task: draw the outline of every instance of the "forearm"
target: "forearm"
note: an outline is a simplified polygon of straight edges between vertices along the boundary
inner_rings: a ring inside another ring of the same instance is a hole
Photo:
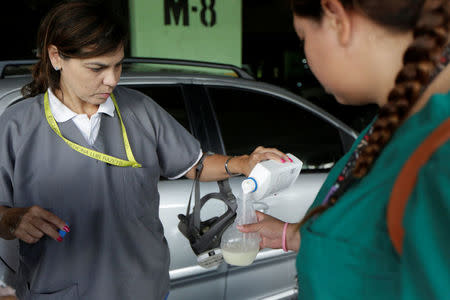
[[[256,164],[262,161],[270,159],[284,163],[291,159],[285,154],[274,148],[266,148],[259,146],[249,155],[233,156],[233,157],[216,154],[206,157],[204,161],[204,165],[200,180],[203,181],[216,181],[225,179],[231,176],[231,174],[241,174],[248,176]],[[185,176],[193,180],[195,177],[195,166]],[[227,162],[227,169],[225,169],[225,165]]]
[[[228,173],[227,175],[224,165],[229,156],[227,156],[216,154],[209,156],[205,159],[204,164],[203,170],[200,177],[200,181],[216,181],[225,179],[229,177]]]
[[[6,206],[0,206],[0,238],[2,238],[8,240],[14,239],[16,238],[12,232],[11,233],[11,228],[14,228],[13,220],[6,214],[10,209],[14,210],[14,208],[4,207]]]
[[[218,154],[214,154],[205,158],[203,165],[203,170],[200,177],[200,181],[216,181],[225,179],[230,177],[225,168],[225,164],[230,157],[231,156],[227,156]],[[247,165],[248,155],[239,156],[233,157],[229,160],[227,165],[228,171],[232,174],[244,174],[248,171],[246,169]],[[195,177],[195,167],[186,174],[187,178],[194,179]]]

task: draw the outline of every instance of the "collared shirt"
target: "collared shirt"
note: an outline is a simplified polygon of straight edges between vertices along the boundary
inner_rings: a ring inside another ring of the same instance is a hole
[[[54,117],[57,122],[65,122],[72,119],[75,124],[80,131],[87,142],[92,146],[97,138],[100,126],[101,120],[101,113],[114,117],[115,108],[111,98],[112,97],[108,97],[106,101],[99,105],[98,111],[89,118],[88,118],[87,114],[78,114],[74,112],[59,100],[53,93],[49,87],[48,91],[50,108],[52,113]]]
[[[97,138],[100,127],[101,119],[100,113],[104,113],[114,118],[115,107],[110,96],[106,101],[100,105],[97,112],[89,119],[86,114],[77,114],[70,109],[57,98],[50,89],[48,89],[50,109],[54,117],[57,122],[64,122],[72,119],[75,124],[80,131],[87,142],[92,146]],[[183,176],[196,165],[203,155],[201,148],[197,160],[187,169],[175,176],[167,178],[171,180],[177,179]]]

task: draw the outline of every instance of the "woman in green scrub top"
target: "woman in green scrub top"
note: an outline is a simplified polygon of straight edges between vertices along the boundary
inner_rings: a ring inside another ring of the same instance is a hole
[[[402,223],[404,228],[403,249],[401,254],[397,253],[388,234],[386,216],[387,206],[394,182],[407,159],[433,130],[450,118],[450,94],[449,37],[450,1],[446,0],[292,0],[295,30],[302,41],[309,66],[326,90],[333,94],[339,103],[351,105],[379,104],[379,115],[362,133],[350,151],[334,166],[306,216],[298,224],[287,224],[267,214],[258,213],[258,223],[241,227],[244,232],[258,231],[262,237],[261,248],[267,247],[298,251],[297,262],[299,299],[450,299],[450,142],[444,143],[419,171],[416,184],[406,206]]]
[[[157,187],[160,176],[174,179],[183,176],[194,179],[196,166],[203,154],[198,141],[151,99],[139,92],[117,85],[120,77],[127,35],[118,18],[93,3],[71,1],[59,5],[49,12],[41,25],[38,36],[39,61],[33,70],[33,81],[22,89],[25,99],[7,109],[0,118],[0,238],[19,240],[19,263],[16,288],[19,299],[121,299],[165,299],[169,288],[169,250],[159,218],[159,195]],[[205,158],[201,181],[214,181],[227,178],[232,173],[248,174],[257,162],[267,159],[283,160],[288,158],[278,150],[259,147],[252,154],[230,158],[220,155],[212,155]]]

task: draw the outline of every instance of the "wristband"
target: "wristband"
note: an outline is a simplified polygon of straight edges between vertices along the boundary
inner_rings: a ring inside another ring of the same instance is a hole
[[[231,173],[228,168],[228,165],[229,161],[235,156],[230,156],[226,161],[224,165],[226,172],[230,177],[241,175],[238,173]]]
[[[287,248],[286,247],[286,235],[287,227],[289,223],[287,222],[285,222],[283,230],[282,239],[282,248],[284,252],[288,252]]]

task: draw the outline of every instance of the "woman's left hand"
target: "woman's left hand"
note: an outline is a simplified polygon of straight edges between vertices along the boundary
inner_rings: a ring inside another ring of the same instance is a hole
[[[284,153],[275,148],[267,148],[259,146],[249,155],[245,155],[234,157],[231,159],[236,161],[232,163],[233,169],[229,171],[233,173],[241,173],[248,176],[257,163],[262,161],[271,159],[283,163],[292,162],[292,160]],[[235,169],[239,167],[239,170]]]
[[[279,249],[283,247],[283,229],[285,222],[278,219],[272,216],[256,211],[257,223],[243,225],[237,226],[238,230],[245,233],[255,232],[259,233],[261,237],[260,246],[261,249],[266,248]],[[293,223],[288,223],[286,232],[285,241],[285,245],[288,250],[298,251],[300,246],[300,233],[297,224]]]

